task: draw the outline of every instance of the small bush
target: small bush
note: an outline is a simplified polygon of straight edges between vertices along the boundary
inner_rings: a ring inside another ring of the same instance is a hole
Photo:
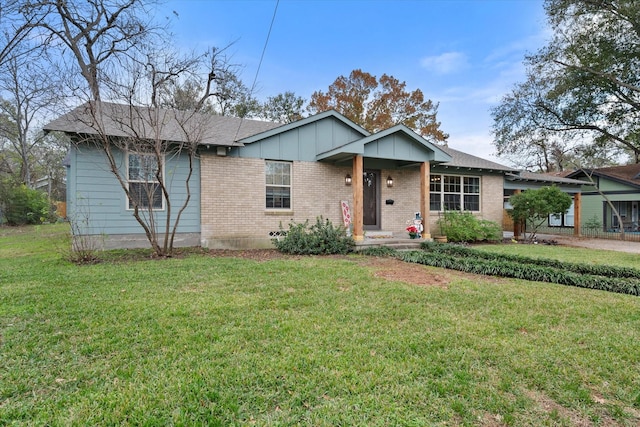
[[[359,251],[360,254],[369,256],[380,257],[393,257],[397,256],[398,252],[397,250],[387,246],[375,246],[377,247],[372,247],[364,249]]]
[[[603,225],[601,221],[597,216],[598,215],[594,215],[593,217],[586,221],[583,227],[584,229],[591,230],[602,230],[603,226]]]
[[[345,228],[341,226],[335,228],[330,220],[318,217],[315,224],[310,227],[308,220],[303,223],[290,222],[288,230],[284,233],[284,237],[273,239],[273,243],[278,250],[284,253],[304,255],[335,254],[345,254],[351,252],[355,243],[351,237],[347,236]],[[280,229],[284,231],[281,224]]]
[[[49,221],[55,220],[55,215],[53,211],[51,203],[46,194],[23,185],[20,185],[15,187],[5,188],[2,193],[3,207],[3,213],[8,225],[40,224]]]
[[[497,241],[502,239],[502,228],[496,223],[491,221],[478,219],[471,212],[445,211],[443,216],[438,219],[438,226],[443,235],[447,236],[448,241],[457,242]]]

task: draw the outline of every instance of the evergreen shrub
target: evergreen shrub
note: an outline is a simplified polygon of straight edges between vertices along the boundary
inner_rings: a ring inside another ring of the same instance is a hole
[[[355,243],[351,237],[347,236],[345,228],[341,226],[335,227],[329,219],[324,220],[321,216],[316,219],[316,224],[309,226],[308,220],[303,223],[296,223],[292,221],[289,225],[286,233],[281,224],[280,229],[284,236],[272,240],[276,248],[283,253],[305,255],[334,254],[345,254],[352,251]]]

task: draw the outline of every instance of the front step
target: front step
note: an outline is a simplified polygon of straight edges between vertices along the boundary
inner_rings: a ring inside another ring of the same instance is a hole
[[[425,239],[392,238],[366,238],[362,241],[357,241],[354,249],[357,251],[362,250],[368,248],[384,246],[389,247],[395,249],[420,249],[420,245]]]
[[[368,239],[392,239],[393,237],[393,232],[387,231],[365,231],[365,240]]]

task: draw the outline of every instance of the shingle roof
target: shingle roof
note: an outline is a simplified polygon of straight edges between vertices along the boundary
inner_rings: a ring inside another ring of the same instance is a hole
[[[506,175],[506,179],[513,181],[527,181],[544,182],[562,184],[580,185],[589,184],[589,182],[568,178],[554,174],[544,174],[536,173],[525,171],[520,171],[515,173]]]
[[[196,142],[202,145],[243,146],[236,141],[247,137],[282,125],[277,123],[208,114],[194,113],[168,109],[140,107],[134,107],[123,104],[101,102],[99,103],[85,103],[44,126],[44,131],[58,131],[81,134],[96,135],[103,132],[108,135],[126,137],[136,136],[141,138],[180,142]]]
[[[570,176],[578,176],[585,173],[597,176],[606,177],[619,182],[628,184],[636,187],[640,187],[640,164],[630,164],[630,165],[606,167],[602,168],[582,170],[578,170],[571,173]]]
[[[470,168],[484,170],[488,170],[508,172],[516,172],[516,170],[512,168],[475,156],[453,149],[447,146],[437,145],[446,153],[452,157],[452,161],[441,164],[444,166],[453,167]]]

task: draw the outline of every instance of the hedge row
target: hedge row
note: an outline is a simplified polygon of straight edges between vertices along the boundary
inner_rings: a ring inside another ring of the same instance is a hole
[[[464,257],[489,260],[509,261],[524,264],[534,265],[565,270],[573,273],[608,277],[640,279],[640,270],[626,267],[602,265],[594,265],[564,262],[552,259],[538,258],[532,258],[518,255],[500,254],[492,253],[467,247],[431,242],[424,242],[421,246],[422,249],[434,253],[441,253],[451,255],[459,258]]]
[[[458,257],[441,252],[409,251],[411,252],[398,253],[397,256],[404,261],[437,267],[451,269],[471,273],[504,277],[535,281],[554,283],[572,286],[640,296],[640,280],[628,278],[618,278],[576,273],[559,268],[541,266],[506,260],[494,259],[490,260],[467,257]]]

